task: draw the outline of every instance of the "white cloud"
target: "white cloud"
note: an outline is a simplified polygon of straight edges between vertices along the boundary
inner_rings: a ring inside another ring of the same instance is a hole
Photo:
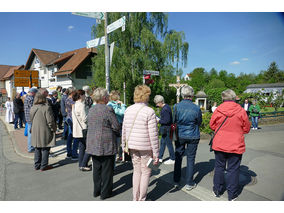
[[[74,26],[70,25],[69,27],[68,25],[68,31],[72,31],[70,30],[74,29]]]
[[[243,58],[240,60],[244,61],[248,61],[250,59],[246,58]]]
[[[235,61],[230,63],[232,65],[237,65],[241,63],[239,61]]]

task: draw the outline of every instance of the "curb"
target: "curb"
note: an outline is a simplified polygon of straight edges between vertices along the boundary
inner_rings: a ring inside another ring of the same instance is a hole
[[[1,119],[3,118],[0,118],[1,122],[5,125],[2,126],[5,126],[5,130],[6,130],[12,142],[13,148],[16,154],[17,154],[22,157],[30,159],[34,159],[32,158],[34,157],[26,155],[20,152],[16,144],[16,142],[14,138],[10,133],[7,127],[7,124]]]

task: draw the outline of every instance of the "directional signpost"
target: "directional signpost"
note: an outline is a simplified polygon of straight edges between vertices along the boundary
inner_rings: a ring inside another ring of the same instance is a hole
[[[145,70],[143,70],[143,75],[149,75],[149,74],[153,76],[159,76],[159,71]]]
[[[73,15],[83,16],[86,17],[93,18],[101,20],[105,20],[105,16],[103,12],[72,12]]]
[[[38,71],[34,70],[15,70],[14,73],[14,86],[17,87],[34,87],[32,86],[38,87],[39,85],[39,76]]]

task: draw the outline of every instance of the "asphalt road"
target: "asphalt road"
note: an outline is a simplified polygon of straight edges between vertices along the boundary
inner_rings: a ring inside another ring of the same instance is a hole
[[[55,168],[51,170],[43,172],[33,170],[33,160],[18,156],[14,151],[10,136],[5,129],[3,123],[0,122],[0,131],[1,135],[0,142],[0,200],[5,201],[100,201],[100,198],[93,198],[92,193],[93,186],[92,177],[92,172],[80,172],[78,169],[78,163],[70,160],[60,159],[49,159]],[[247,149],[242,159],[240,181],[242,192],[238,200],[241,201],[267,201],[272,200],[277,201],[284,200],[284,124],[270,126],[263,126],[261,130],[251,130],[251,133],[246,136],[246,143]],[[178,190],[174,189],[172,183],[173,165],[162,165],[160,172],[152,172],[148,193],[147,200],[152,201],[196,201],[201,200],[210,201],[227,200],[227,196],[226,192],[221,198],[215,198],[212,194],[212,188],[214,161],[214,154],[209,152],[208,141],[202,140],[199,145],[196,158],[195,175],[195,180],[198,184],[197,188],[189,192],[184,189]],[[114,196],[105,201],[132,201],[132,167],[131,163],[117,165],[114,177]],[[183,169],[181,174],[185,175],[185,170]],[[187,165],[184,158],[183,166]],[[165,155],[168,156],[167,150]]]

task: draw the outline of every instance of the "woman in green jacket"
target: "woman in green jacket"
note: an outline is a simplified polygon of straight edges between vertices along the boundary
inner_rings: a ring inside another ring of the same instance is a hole
[[[260,107],[257,103],[255,99],[254,101],[251,102],[253,103],[249,108],[249,110],[252,122],[253,130],[257,130],[258,128],[258,120],[260,113]]]

